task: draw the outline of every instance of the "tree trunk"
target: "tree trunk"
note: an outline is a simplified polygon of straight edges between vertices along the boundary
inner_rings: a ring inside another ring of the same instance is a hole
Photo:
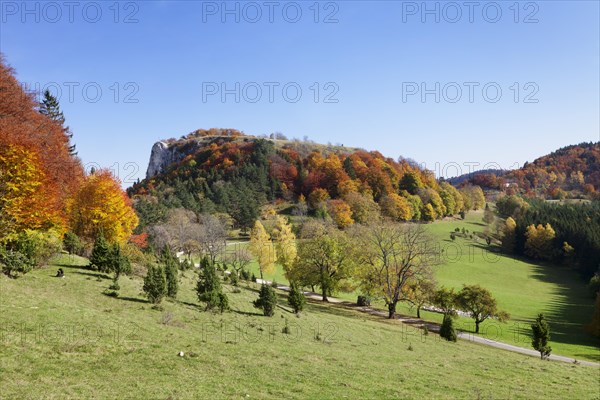
[[[417,318],[421,319],[419,318],[421,318],[420,314],[421,306],[417,306]]]
[[[322,301],[327,302],[328,302],[327,292],[325,288],[323,289],[322,290]]]
[[[394,319],[395,317],[396,311],[396,307],[397,303],[395,302],[393,302],[388,304],[388,319]]]
[[[475,333],[479,333],[479,329],[480,321],[476,320],[475,322],[476,326],[475,329]]]

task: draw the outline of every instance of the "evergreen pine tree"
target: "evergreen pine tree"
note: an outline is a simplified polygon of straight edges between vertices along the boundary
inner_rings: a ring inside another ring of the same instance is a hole
[[[100,232],[96,237],[92,253],[90,257],[90,266],[93,268],[102,272],[108,272],[109,268],[109,255],[110,251],[108,243],[106,241],[102,232]]]
[[[164,271],[162,267],[153,265],[148,265],[148,271],[146,276],[144,280],[143,290],[151,303],[155,304],[159,304],[166,293],[166,281]]]
[[[295,313],[302,311],[306,302],[306,298],[295,282],[292,282],[290,286],[290,292],[288,298],[288,303],[293,309]]]
[[[439,333],[441,337],[449,341],[456,342],[457,340],[457,335],[455,329],[453,325],[453,318],[449,314],[445,314],[443,320]]]
[[[495,218],[494,213],[489,206],[488,202],[487,204],[486,202],[483,219],[484,222],[489,225],[489,224],[493,223]]]
[[[68,138],[70,143],[73,137],[73,135],[68,126],[64,126],[65,120],[64,114],[60,109],[59,103],[57,98],[51,94],[50,90],[46,90],[43,94],[44,98],[43,99],[41,104],[40,102],[39,112],[44,115],[58,124],[62,127],[65,134]],[[76,156],[77,154],[75,145],[69,145],[69,152],[72,156]]]
[[[64,248],[70,255],[79,253],[81,249],[81,242],[79,238],[75,233],[71,232],[66,232],[63,239],[63,244]]]
[[[168,246],[165,246],[162,253],[161,260],[165,270],[166,281],[167,287],[167,296],[174,298],[177,296],[178,288],[178,262],[174,255]]]
[[[540,352],[541,359],[547,358],[551,353],[551,348],[548,344],[550,337],[550,329],[548,324],[543,314],[540,313],[533,324],[531,325],[533,338],[532,341],[532,345],[534,349]]]
[[[261,309],[265,315],[270,317],[274,315],[275,308],[277,304],[277,297],[275,291],[270,285],[262,284],[259,294],[259,298],[253,302],[254,307]]]
[[[206,310],[210,310],[215,308],[219,308],[221,312],[228,308],[228,300],[226,296],[222,291],[222,288],[214,266],[210,264],[208,258],[204,257],[201,262],[198,281],[196,290],[199,301],[206,303]]]
[[[118,282],[119,279],[122,274],[127,274],[131,272],[131,265],[129,259],[122,253],[121,248],[119,244],[115,244],[111,246],[108,257],[107,268],[109,271],[114,273],[113,282],[111,289],[116,290],[120,289]]]

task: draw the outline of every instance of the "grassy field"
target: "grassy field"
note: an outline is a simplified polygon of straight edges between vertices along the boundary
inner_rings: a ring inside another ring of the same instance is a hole
[[[97,273],[83,268],[85,260],[61,256],[52,267],[36,270],[15,281],[0,275],[0,309],[2,333],[0,344],[0,399],[119,398],[127,399],[248,398],[491,398],[599,399],[598,368],[546,361],[466,342],[449,343],[400,323],[370,316],[348,308],[311,302],[299,319],[285,307],[278,307],[275,317],[267,318],[258,314],[250,302],[256,298],[256,287],[242,285],[240,293],[233,293],[231,287],[225,286],[233,310],[222,315],[205,312],[197,304],[194,291],[195,275],[189,270],[181,279],[180,293],[176,301],[164,301],[162,311],[154,310],[141,295],[141,278],[122,278],[119,299],[101,294],[112,282]],[[59,265],[65,269],[66,276],[63,280],[53,277]],[[281,333],[287,320],[292,334]],[[280,304],[285,304],[285,294],[280,293]]]
[[[584,332],[583,326],[589,323],[593,314],[593,300],[583,282],[574,272],[563,266],[537,264],[527,260],[511,258],[490,250],[484,240],[480,239],[476,242],[470,239],[458,237],[455,242],[450,239],[450,233],[456,228],[465,229],[471,232],[484,232],[486,226],[482,221],[483,212],[470,212],[465,220],[446,220],[427,225],[427,229],[439,243],[439,252],[442,262],[435,272],[439,284],[459,290],[463,284],[478,284],[490,290],[497,300],[500,308],[510,313],[512,319],[505,324],[490,320],[481,325],[480,336],[524,347],[531,347],[530,324],[540,311],[550,320],[552,332],[551,345],[555,354],[600,362],[600,341]],[[471,319],[460,317],[457,321],[457,328],[474,333],[474,324]],[[282,268],[278,267],[274,272],[265,274],[266,279],[286,283]],[[422,310],[421,317],[428,321],[441,323],[442,315]],[[399,304],[398,312],[414,316],[415,312],[408,304]],[[337,297],[355,302],[358,293],[338,293]],[[250,269],[259,277],[258,265],[253,261]],[[384,309],[384,304],[375,304]]]

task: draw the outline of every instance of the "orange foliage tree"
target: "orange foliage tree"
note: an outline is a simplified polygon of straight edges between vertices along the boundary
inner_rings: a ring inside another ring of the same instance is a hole
[[[36,153],[22,145],[8,144],[0,140],[0,239],[8,235],[21,232],[26,229],[47,229],[55,227],[61,228],[64,224],[61,215],[60,199],[57,192],[53,186],[49,184],[48,180]]]
[[[88,238],[93,238],[101,231],[108,242],[123,242],[129,238],[138,223],[138,218],[131,206],[131,201],[123,191],[118,180],[107,170],[101,170],[87,177],[75,195],[70,205],[71,228],[77,235]]]

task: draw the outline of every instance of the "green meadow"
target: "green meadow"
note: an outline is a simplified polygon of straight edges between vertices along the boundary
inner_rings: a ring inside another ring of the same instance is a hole
[[[449,343],[399,322],[371,316],[348,307],[311,301],[299,318],[289,311],[284,292],[279,292],[279,306],[273,319],[260,315],[250,302],[257,297],[257,285],[242,282],[238,290],[224,285],[233,310],[222,314],[207,312],[198,304],[194,290],[196,278],[194,271],[183,272],[178,299],[162,301],[162,310],[153,309],[141,294],[142,279],[136,276],[122,278],[119,298],[103,295],[111,279],[84,267],[86,260],[62,255],[49,267],[35,270],[16,281],[0,275],[0,309],[2,333],[0,345],[0,399],[50,399],[115,398],[125,399],[255,398],[492,398],[599,399],[598,378],[599,368],[541,360],[464,341]],[[65,279],[54,278],[58,267],[65,269]],[[281,331],[287,323],[290,334]]]

